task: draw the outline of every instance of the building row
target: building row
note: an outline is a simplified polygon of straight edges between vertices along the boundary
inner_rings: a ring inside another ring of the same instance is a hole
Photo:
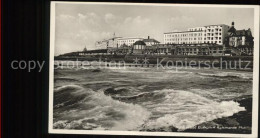
[[[159,44],[151,46],[146,46],[144,42],[142,41],[138,41],[134,43],[132,47],[122,46],[118,48],[110,49],[108,49],[107,53],[112,54],[140,54],[159,55],[207,55],[218,56],[225,55],[225,50],[223,46],[222,45],[212,44],[189,44],[185,45],[181,44]]]
[[[193,44],[208,43],[212,43],[216,44],[223,45],[226,38],[228,34],[228,30],[231,28],[227,25],[223,24],[218,24],[220,25],[211,25],[200,27],[188,28],[188,30],[187,31],[177,32],[168,32],[164,33],[164,44]],[[160,42],[154,39],[150,39],[149,36],[147,39],[135,37],[114,37],[109,39],[98,41],[94,44],[97,49],[102,49],[119,47],[123,45],[132,46],[135,42],[140,40],[144,41],[147,45],[152,45],[159,44]]]
[[[149,35],[147,39],[143,38],[133,37],[114,37],[106,40],[98,41],[95,43],[95,47],[98,49],[104,49],[117,48],[121,46],[129,46],[129,47],[133,46],[134,43],[138,41],[142,41],[148,46],[150,46],[155,45],[160,43],[160,42],[154,39],[150,38],[150,37]]]
[[[162,44],[155,39],[149,37],[145,38],[133,37],[115,37],[105,40],[95,42],[96,50],[94,51],[83,51],[79,53],[79,55],[98,54],[154,54],[177,55],[210,55],[214,56],[233,55],[253,55],[254,38],[250,29],[245,30],[236,30],[233,21],[230,26],[223,24],[214,25],[210,25],[199,27],[189,28],[185,31],[179,32],[170,32],[164,33],[164,43]]]

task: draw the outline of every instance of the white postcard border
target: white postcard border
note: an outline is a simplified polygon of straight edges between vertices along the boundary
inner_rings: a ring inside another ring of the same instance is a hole
[[[259,6],[255,5],[228,5],[206,4],[166,4],[144,3],[123,3],[91,2],[64,2],[58,1],[60,2],[51,2],[50,22],[50,44],[49,79],[49,106],[48,129],[49,134],[82,134],[105,135],[132,135],[155,136],[183,136],[206,137],[257,137],[258,131],[258,105],[259,101],[258,97],[259,87],[258,88],[259,80],[259,49],[259,14],[260,16]],[[238,134],[216,133],[204,133],[184,132],[186,133],[180,132],[150,132],[128,131],[112,131],[90,130],[75,130],[53,129],[53,95],[54,65],[53,67],[54,62],[55,32],[55,3],[80,4],[92,4],[97,5],[95,4],[106,5],[133,5],[162,6],[185,7],[211,7],[246,8],[254,8],[254,56],[253,79],[253,95],[252,118],[252,134]]]

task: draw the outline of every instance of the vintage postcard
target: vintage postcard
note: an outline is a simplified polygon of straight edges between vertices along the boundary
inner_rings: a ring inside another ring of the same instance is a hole
[[[160,4],[148,3],[111,3],[89,2],[51,2],[50,45],[49,124],[49,133],[72,134],[132,135],[160,136],[241,137],[257,137],[258,115],[259,37],[259,6],[239,5]]]

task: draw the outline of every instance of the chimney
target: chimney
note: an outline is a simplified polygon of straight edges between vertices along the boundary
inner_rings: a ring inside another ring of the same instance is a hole
[[[234,20],[232,23],[232,27],[234,27]]]
[[[148,39],[150,39],[150,36],[148,36]]]

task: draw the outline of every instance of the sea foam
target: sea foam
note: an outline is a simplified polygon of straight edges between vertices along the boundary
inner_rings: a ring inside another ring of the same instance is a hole
[[[163,103],[159,103],[155,105],[151,105],[150,108],[153,108],[155,111],[163,113],[164,115],[155,119],[151,120],[144,125],[146,129],[158,129],[170,127],[172,126],[177,128],[179,131],[184,130],[190,128],[207,121],[211,121],[218,118],[226,117],[231,116],[235,113],[246,110],[245,108],[239,106],[239,103],[232,101],[227,101],[217,102],[206,98],[196,94],[194,94],[188,91],[169,90],[165,90],[159,91],[162,93],[166,93],[167,95]]]
[[[88,98],[79,102],[74,104],[73,108],[63,107],[61,108],[69,108],[65,110],[58,109],[55,115],[56,118],[54,122],[54,127],[60,129],[93,129],[116,130],[135,130],[143,124],[150,116],[150,112],[141,106],[136,104],[126,103],[119,101],[115,100],[111,97],[104,94],[103,90],[95,91],[87,89]],[[70,98],[72,99],[76,96],[80,96],[72,94]],[[84,93],[82,96],[86,96]],[[61,110],[63,112],[57,112]]]

